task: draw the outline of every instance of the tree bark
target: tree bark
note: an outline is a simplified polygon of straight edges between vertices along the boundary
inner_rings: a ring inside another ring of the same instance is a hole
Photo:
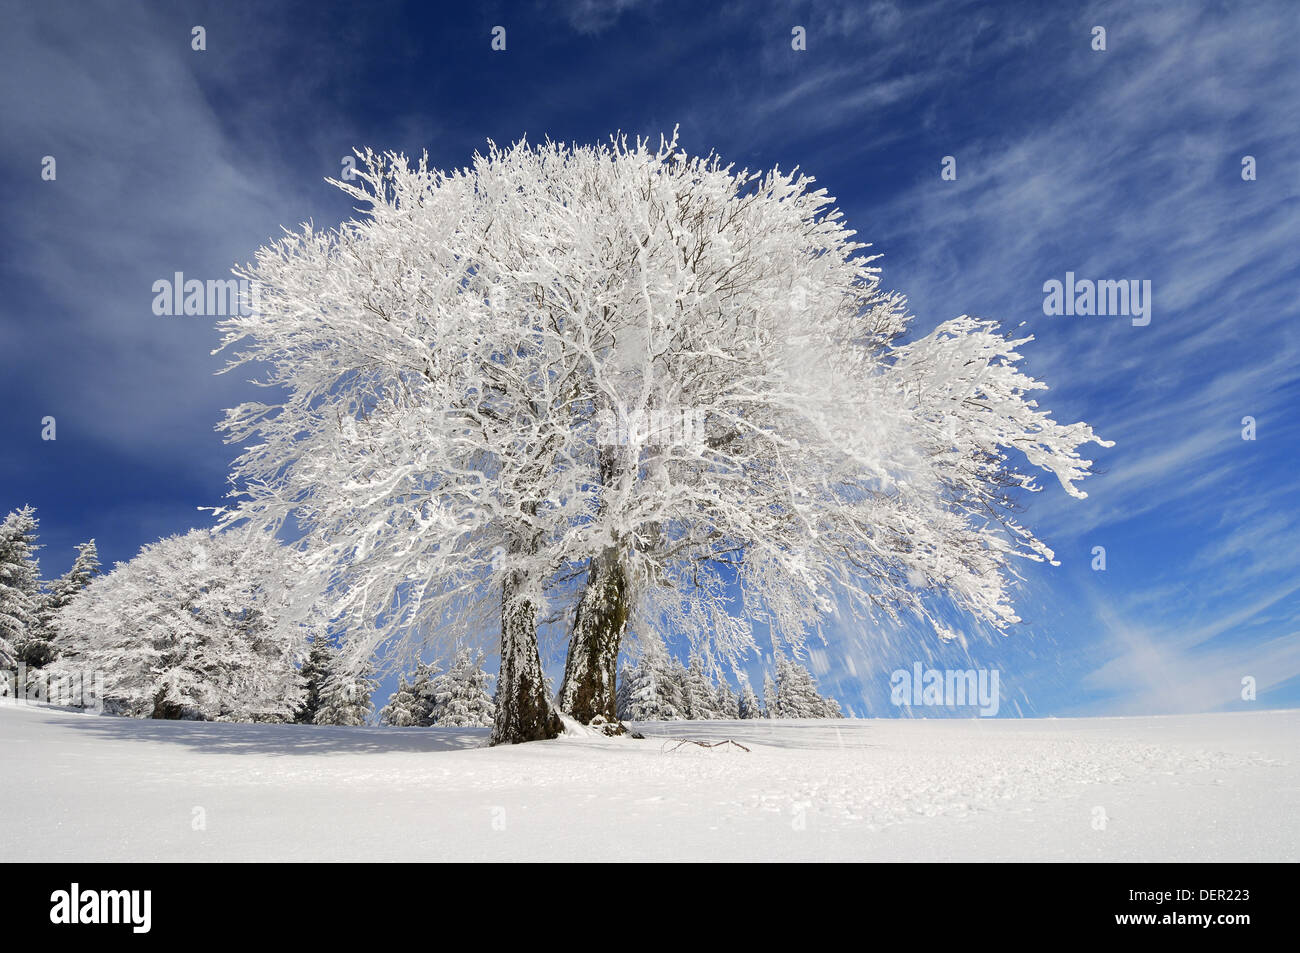
[[[496,709],[491,744],[511,744],[555,738],[562,732],[562,723],[549,703],[537,643],[537,607],[522,591],[524,579],[522,572],[508,572],[503,586],[501,663],[495,697]]]
[[[621,733],[616,707],[617,662],[630,611],[627,575],[616,547],[607,547],[593,558],[584,590],[575,613],[560,701],[561,709],[582,723],[589,724],[598,718],[603,719],[613,733]]]

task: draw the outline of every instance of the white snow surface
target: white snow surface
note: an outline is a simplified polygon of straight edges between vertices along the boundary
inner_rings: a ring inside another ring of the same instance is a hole
[[[998,861],[1294,861],[1299,859],[1300,711],[1089,719],[670,722],[641,725],[646,741],[576,733],[551,742],[488,749],[486,728],[369,728],[146,721],[85,714],[50,707],[1,705],[0,713],[0,860],[88,861],[350,860],[755,861],[775,860]],[[733,739],[750,748],[675,746],[669,738]]]

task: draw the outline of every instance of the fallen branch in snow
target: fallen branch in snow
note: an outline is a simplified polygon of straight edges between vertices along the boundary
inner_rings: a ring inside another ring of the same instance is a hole
[[[710,743],[691,739],[667,739],[661,747],[661,753],[670,753],[677,750],[684,745],[691,744],[706,748],[713,748],[725,745],[733,745],[748,753],[750,749],[743,745],[730,739]],[[670,749],[664,750],[664,748],[670,741],[676,741],[676,744]]]

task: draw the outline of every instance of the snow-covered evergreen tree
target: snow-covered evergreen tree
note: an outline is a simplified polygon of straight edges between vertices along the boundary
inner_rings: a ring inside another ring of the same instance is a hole
[[[819,692],[814,678],[807,668],[796,661],[777,657],[776,705],[773,717],[784,718],[835,718],[842,717],[838,702],[822,696]]]
[[[812,710],[816,713],[810,717],[825,718],[840,718],[844,716],[838,701],[831,697],[822,695],[818,686],[816,679],[807,667],[800,665],[802,676],[806,681],[808,690],[813,700]]]
[[[303,702],[295,713],[294,721],[301,724],[313,724],[321,705],[322,691],[326,680],[335,663],[338,652],[331,643],[328,635],[323,629],[311,641],[311,647],[299,671],[303,692]]]
[[[372,668],[369,663],[358,669],[349,666],[343,656],[336,656],[321,688],[320,701],[314,720],[316,725],[327,725],[356,727],[368,725],[374,710],[372,696],[376,686]]]
[[[634,664],[625,667],[620,688],[621,703],[618,712],[618,718],[629,721],[649,721],[678,720],[685,717],[681,709],[680,687],[674,676],[674,662],[669,656],[661,637],[653,631],[638,638],[639,654]]]
[[[437,706],[436,696],[437,692],[436,681],[441,673],[441,668],[438,661],[432,662],[420,662],[411,676],[410,683],[418,703],[419,726],[426,727],[434,725]]]
[[[414,671],[401,676],[398,690],[390,698],[388,703],[380,713],[380,724],[396,727],[427,727],[435,724],[436,696],[438,689],[439,668],[436,663],[419,662]]]
[[[735,720],[740,718],[738,698],[724,678],[719,681],[714,695],[715,699],[714,708],[718,719]]]
[[[777,713],[778,701],[778,693],[776,684],[769,672],[765,672],[763,691],[763,706],[762,717],[769,718],[779,717]]]
[[[420,719],[419,700],[405,676],[400,676],[398,689],[391,695],[386,705],[380,710],[379,717],[380,724],[392,727],[414,727],[419,725]]]
[[[790,718],[810,717],[805,710],[808,700],[802,690],[803,686],[794,675],[794,665],[790,660],[778,655],[775,661],[776,671],[776,699],[772,717],[785,719]]]
[[[434,724],[445,727],[492,726],[495,713],[491,689],[491,677],[481,668],[482,656],[474,657],[468,648],[460,648],[450,671],[433,679],[434,707],[432,717]]]
[[[642,698],[654,699],[653,680],[647,677],[643,678],[637,663],[627,662],[620,668],[616,699],[616,715],[620,721],[635,720],[648,720],[637,717],[645,710],[642,706]]]
[[[213,535],[201,529],[145,545],[136,557],[94,580],[59,613],[59,658],[49,669],[80,674],[103,673],[107,710],[136,717],[220,720],[290,720],[302,697],[296,665],[309,632],[286,596],[291,568],[286,551],[272,538],[239,529]]]
[[[30,666],[38,668],[50,663],[57,655],[58,620],[60,611],[68,605],[101,572],[95,539],[77,545],[77,555],[69,571],[50,584],[40,601],[38,635],[27,643],[23,654],[25,662]]]
[[[0,667],[9,668],[23,655],[29,642],[40,635],[40,607],[41,601],[38,552],[38,521],[33,507],[25,506],[9,513],[0,525]]]
[[[741,676],[741,688],[737,714],[740,719],[757,719],[763,717],[761,705],[747,677]]]
[[[714,689],[704,669],[702,658],[694,652],[682,678],[682,693],[685,717],[691,720],[710,720],[720,717],[715,705]]]
[[[664,689],[668,693],[673,705],[680,713],[680,719],[690,719],[687,686],[689,678],[688,666],[676,657],[670,657],[668,668],[668,677],[665,684]]]

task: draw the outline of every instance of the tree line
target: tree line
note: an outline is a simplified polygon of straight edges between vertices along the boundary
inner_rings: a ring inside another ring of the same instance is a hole
[[[215,511],[218,533],[209,545],[192,535],[157,542],[98,588],[104,597],[65,606],[67,656],[122,662],[131,633],[144,624],[157,657],[198,657],[205,638],[226,645],[247,695],[280,712],[287,647],[295,633],[329,632],[349,673],[363,673],[381,654],[476,644],[499,645],[492,742],[513,743],[556,737],[562,714],[619,733],[618,663],[629,633],[690,633],[693,650],[734,668],[757,652],[760,627],[777,655],[798,657],[830,631],[916,618],[950,640],[952,610],[1002,633],[1019,623],[1012,598],[1021,560],[1056,563],[1055,553],[1018,516],[1044,475],[1076,499],[1092,467],[1080,448],[1109,445],[1084,422],[1060,423],[1035,398],[1046,386],[1019,366],[1029,337],[1003,333],[995,322],[960,315],[920,330],[826,190],[799,169],[752,171],[682,149],[675,134],[658,142],[616,136],[600,146],[493,144],[462,169],[441,170],[400,154],[360,153],[356,180],[334,182],[363,212],[329,231],[307,224],[264,246],[234,274],[257,285],[258,307],[220,320],[227,368],[255,373],[261,398],[228,409],[218,427],[235,451],[229,503]],[[174,665],[166,685],[127,685],[133,710],[184,704],[221,717],[228,700],[206,696],[203,665]],[[271,568],[206,583],[185,553],[208,546],[214,565],[248,552]],[[552,694],[539,655],[544,635],[566,645],[563,679]],[[152,599],[150,573],[173,580],[187,599]],[[648,426],[610,427],[610,420],[652,421]],[[286,548],[275,542],[287,526],[297,538]],[[779,673],[769,710],[782,709]],[[690,417],[689,429],[653,425]]]
[[[91,669],[105,673],[105,710],[130,717],[361,726],[375,721],[373,665],[349,665],[319,614],[294,610],[283,576],[294,569],[294,554],[279,544],[246,531],[210,532],[196,529],[145,545],[135,558],[102,573],[94,539],[78,545],[72,569],[56,579],[40,579],[39,522],[32,506],[10,512],[0,526],[0,670],[23,664],[37,681]],[[761,706],[745,680],[740,695],[706,673],[697,654],[688,667],[668,655],[660,638],[645,638],[638,660],[622,669],[618,717],[627,720],[712,719],[768,717],[840,717],[838,704],[817,694],[811,675],[801,665],[778,657],[776,681],[769,678]],[[382,726],[493,726],[495,716],[493,677],[484,670],[484,656],[461,646],[446,673],[434,662],[422,662],[405,675],[377,717]]]

